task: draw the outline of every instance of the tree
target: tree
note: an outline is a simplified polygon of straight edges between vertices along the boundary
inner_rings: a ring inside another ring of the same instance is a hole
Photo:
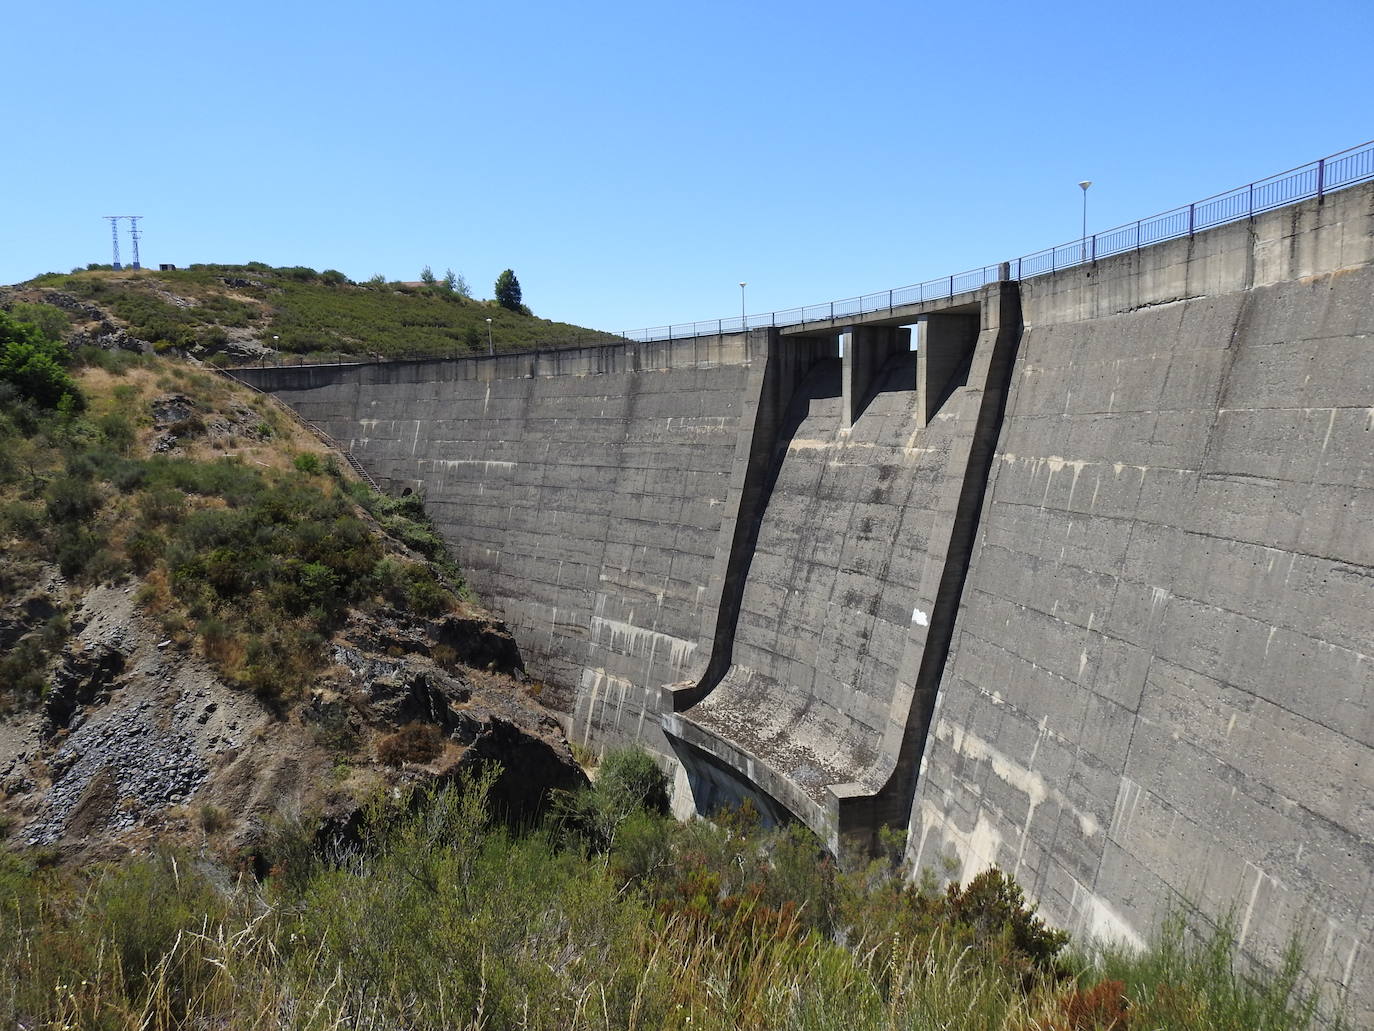
[[[16,302],[11,306],[10,313],[14,321],[32,324],[39,330],[45,340],[60,343],[65,341],[70,332],[70,319],[64,311],[51,305],[43,303]]]
[[[429,265],[425,265],[422,270],[420,275],[420,279],[424,284],[432,286],[436,283],[436,278]]]
[[[502,307],[518,312],[522,310],[522,296],[520,284],[513,271],[508,268],[499,275],[495,283],[495,298]]]

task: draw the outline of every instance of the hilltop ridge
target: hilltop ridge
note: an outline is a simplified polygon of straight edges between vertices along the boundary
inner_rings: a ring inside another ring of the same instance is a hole
[[[224,366],[267,360],[324,360],[482,354],[491,346],[496,351],[572,346],[616,338],[607,332],[537,317],[526,308],[512,310],[492,301],[475,299],[442,283],[369,281],[356,283],[337,271],[297,267],[273,268],[257,261],[244,264],[198,264],[177,270],[127,269],[93,266],[67,274],[49,273],[0,290],[0,305],[43,305],[46,319],[64,321],[53,329],[76,343],[140,351],[179,352]]]

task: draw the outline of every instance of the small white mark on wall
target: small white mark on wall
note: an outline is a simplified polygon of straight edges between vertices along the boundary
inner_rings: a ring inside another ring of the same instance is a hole
[[[948,743],[955,752],[975,761],[985,763],[1000,780],[1026,795],[1029,808],[1025,825],[1028,830],[1033,810],[1048,799],[1054,801],[1064,811],[1073,815],[1083,837],[1092,837],[1101,832],[1100,824],[1092,813],[1079,809],[1062,791],[1047,784],[1043,776],[1028,765],[1023,765],[1005,754],[990,743],[958,725],[940,719],[936,721],[935,735],[938,740]],[[1042,733],[1048,733],[1048,728],[1042,725]]]
[[[920,869],[930,830],[936,828],[943,844],[953,848],[961,864],[959,882],[966,884],[976,876],[996,863],[1002,842],[1001,835],[986,812],[980,811],[974,827],[968,832],[961,831],[931,799],[922,799],[920,803],[922,828],[919,845],[914,858],[914,867]]]
[[[1251,921],[1257,900],[1264,881],[1269,879],[1263,871],[1246,860],[1245,865],[1247,869],[1254,872],[1255,878],[1238,937],[1238,946],[1243,947],[1246,941],[1249,925]]]
[[[929,618],[927,613],[919,608],[914,608],[912,614],[911,621],[918,626],[929,627]]]
[[[1131,824],[1140,802],[1142,791],[1140,785],[1126,777],[1121,776],[1116,800],[1109,830],[1109,836],[1125,847],[1125,839],[1129,834]]]
[[[493,469],[501,471],[512,471],[515,467],[515,463],[509,461],[458,459],[434,459],[434,464],[448,469],[467,466],[481,466],[484,474],[490,473]]]
[[[1146,943],[1144,937],[1118,912],[1104,899],[1075,881],[1071,905],[1074,911],[1079,914],[1080,932],[1093,941],[1123,945],[1136,951],[1144,950]]]

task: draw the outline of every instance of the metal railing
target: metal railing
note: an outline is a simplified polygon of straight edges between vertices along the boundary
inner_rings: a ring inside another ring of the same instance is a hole
[[[1186,236],[1339,190],[1374,178],[1374,140],[1318,160],[1178,208],[1014,259],[912,285],[846,299],[755,315],[744,315],[623,332],[624,339],[641,342],[737,332],[749,328],[795,326],[875,313],[929,300],[944,300],[997,281],[1005,264],[1012,280],[1023,280],[1076,267],[1103,258]]]

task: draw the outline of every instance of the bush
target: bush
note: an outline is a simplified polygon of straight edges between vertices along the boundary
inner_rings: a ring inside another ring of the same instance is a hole
[[[614,807],[627,812],[637,810],[666,815],[669,810],[669,783],[667,777],[647,751],[640,748],[621,748],[610,750],[601,763],[597,787]]]
[[[438,728],[434,724],[417,723],[413,722],[390,734],[379,738],[376,745],[377,760],[388,766],[399,766],[405,763],[425,764],[436,758],[443,751],[443,739]]]
[[[69,474],[51,482],[44,494],[48,517],[58,524],[70,524],[88,521],[100,509],[101,501],[98,490],[88,477]]]
[[[56,343],[65,342],[71,326],[69,315],[61,309],[54,306],[42,303],[15,302],[11,307],[10,313],[16,321],[25,322],[35,326],[45,340]]]
[[[13,384],[22,396],[30,399],[43,408],[54,409],[64,406],[67,411],[75,412],[84,409],[84,399],[64,367],[67,355],[63,345],[47,339],[37,326],[16,320],[0,310],[0,380]]]
[[[554,809],[564,832],[579,836],[593,849],[605,851],[616,845],[620,831],[637,814],[660,816],[668,812],[668,780],[647,752],[639,748],[612,749],[603,760],[594,787],[573,793],[557,793],[554,798]],[[631,862],[630,867],[642,865]]]
[[[318,455],[310,452],[295,455],[293,465],[297,471],[310,475],[319,475],[322,471],[322,466]]]

